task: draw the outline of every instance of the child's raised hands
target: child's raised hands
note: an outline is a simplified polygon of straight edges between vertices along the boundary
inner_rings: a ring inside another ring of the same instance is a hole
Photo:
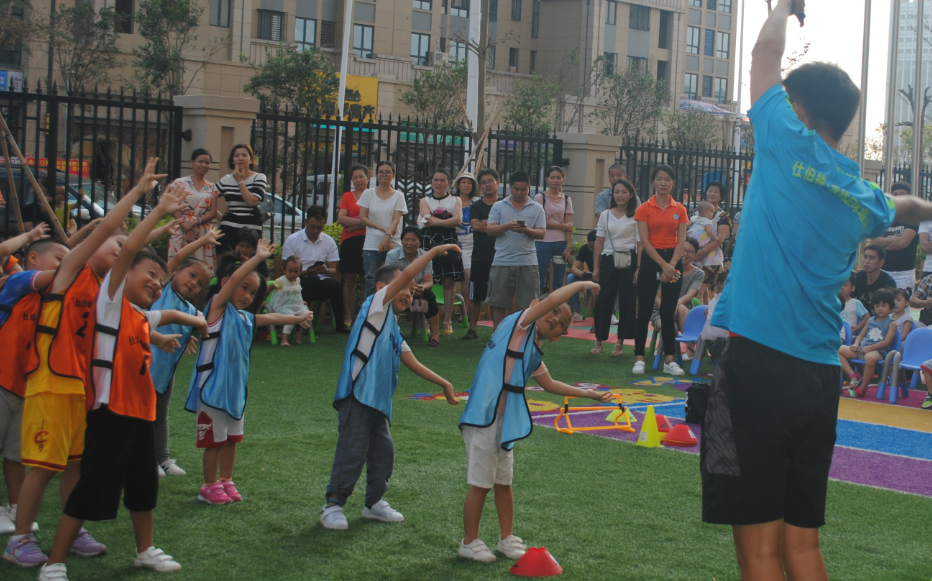
[[[452,252],[461,253],[463,252],[458,244],[446,244],[438,246],[433,249],[437,255],[445,255],[452,251]]]
[[[185,205],[185,200],[187,194],[183,187],[171,185],[167,187],[161,196],[157,208],[165,215],[171,215],[180,211]],[[179,227],[182,220],[177,220]]]
[[[593,290],[601,288],[597,282],[589,281],[576,281],[574,284],[578,286],[582,290]]]
[[[35,242],[39,240],[51,238],[49,233],[51,227],[46,223],[42,222],[37,226],[28,232],[28,242]]]
[[[220,230],[216,229],[211,229],[202,237],[205,241],[205,244],[214,245],[219,245],[219,239],[223,237],[224,235]]]
[[[139,196],[140,195],[149,193],[153,189],[157,183],[157,181],[168,177],[168,174],[155,174],[155,168],[160,158],[153,157],[148,160],[142,175],[139,180],[137,186]]]
[[[270,240],[263,239],[259,241],[256,252],[256,255],[261,257],[263,260],[272,257],[274,254],[274,246]]]

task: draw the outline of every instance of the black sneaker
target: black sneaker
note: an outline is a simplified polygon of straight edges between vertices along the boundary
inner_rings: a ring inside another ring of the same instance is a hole
[[[462,339],[467,340],[474,340],[479,338],[477,332],[471,329],[466,332],[462,338]]]
[[[932,409],[932,393],[928,393],[924,401],[921,405],[922,410],[923,409]]]

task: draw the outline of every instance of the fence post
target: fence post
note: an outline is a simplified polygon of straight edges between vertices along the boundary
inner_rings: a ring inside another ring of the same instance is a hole
[[[594,215],[595,200],[598,193],[608,188],[608,168],[616,161],[621,145],[621,138],[597,134],[560,133],[554,147],[554,163],[562,162],[565,157],[568,163],[564,169],[566,173],[566,179],[563,191],[571,196],[574,208],[573,221],[577,230],[576,234],[577,240],[585,240],[585,234],[596,226]]]
[[[258,99],[249,98],[205,95],[178,95],[173,98],[174,103],[183,108],[182,130],[191,128],[192,136],[191,142],[182,142],[179,157],[186,167],[178,166],[180,174],[185,174],[190,168],[188,160],[192,151],[197,148],[204,148],[211,152],[216,170],[212,170],[207,179],[214,181],[230,172],[225,162],[233,145],[239,143],[250,143],[252,123],[260,109]]]

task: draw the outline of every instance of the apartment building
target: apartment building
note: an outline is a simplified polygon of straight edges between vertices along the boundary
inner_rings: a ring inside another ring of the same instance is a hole
[[[515,82],[528,77],[533,72],[549,75],[567,50],[574,49],[582,55],[571,83],[583,83],[596,57],[606,57],[616,67],[643,66],[670,84],[671,107],[678,107],[681,99],[700,99],[733,111],[736,46],[735,0],[490,0],[489,32],[495,43],[487,55],[490,74],[489,100],[493,101],[510,95]],[[400,97],[420,71],[432,69],[437,52],[446,54],[448,60],[466,59],[470,0],[355,0],[346,83],[360,102],[386,115],[409,114]],[[260,65],[283,44],[317,48],[330,54],[338,71],[343,40],[344,3],[339,0],[201,0],[203,7],[198,45],[223,40],[223,46],[203,67],[194,61],[203,56],[192,53],[189,94],[243,96],[242,87],[254,73],[253,65]],[[26,80],[30,86],[46,76],[48,59],[45,47],[41,45],[0,53],[0,79],[11,84]],[[131,49],[145,43],[128,17],[119,41],[127,63],[113,75],[116,84],[132,85]],[[139,0],[89,0],[97,7],[109,6],[127,17],[136,11]],[[585,132],[596,132],[601,128],[588,119],[580,129]],[[48,2],[33,2],[34,9],[48,11]],[[589,109],[597,102],[590,97],[585,104]],[[64,82],[60,71],[55,71],[57,81]]]

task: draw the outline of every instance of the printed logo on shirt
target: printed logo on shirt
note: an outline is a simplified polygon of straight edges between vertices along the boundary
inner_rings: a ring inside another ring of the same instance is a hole
[[[673,219],[676,220],[678,220],[679,217],[677,213],[676,215],[674,212],[673,217]]]

